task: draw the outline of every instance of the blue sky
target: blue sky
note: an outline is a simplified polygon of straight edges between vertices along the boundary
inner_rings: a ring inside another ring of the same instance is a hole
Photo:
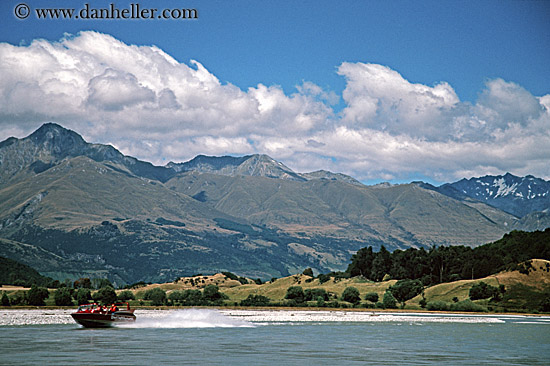
[[[194,127],[171,143],[166,131],[149,132],[147,120],[137,128],[148,138],[122,133],[130,124],[120,123],[120,135],[109,131],[98,121],[74,114],[62,115],[40,109],[10,107],[0,118],[6,134],[25,135],[43,121],[54,119],[83,134],[88,140],[113,144],[124,152],[160,164],[173,160],[187,160],[196,153],[237,155],[256,152],[267,153],[298,171],[324,169],[344,172],[370,183],[387,180],[398,182],[420,179],[436,183],[476,175],[505,173],[528,174],[550,178],[544,159],[545,151],[534,153],[529,146],[546,143],[539,131],[548,131],[548,118],[544,96],[550,93],[550,1],[337,1],[93,1],[93,7],[107,7],[111,2],[121,9],[138,2],[143,8],[196,8],[200,14],[197,20],[38,20],[33,13],[25,20],[15,19],[13,8],[22,1],[3,0],[1,4],[0,41],[30,52],[32,41],[41,38],[59,46],[67,32],[78,39],[79,32],[89,30],[112,37],[101,44],[118,41],[127,46],[155,46],[191,70],[198,70],[191,60],[196,60],[223,86],[237,86],[244,96],[226,88],[192,103],[175,86],[171,88],[181,115],[165,126],[164,130],[186,125],[185,108],[198,105],[219,120],[214,110],[221,103],[250,98],[259,101],[270,100],[281,114],[248,119],[252,112],[234,115],[248,122],[232,126],[229,120],[215,127],[214,120],[203,121],[204,131]],[[107,79],[144,87],[141,101],[122,100],[119,108],[110,103],[104,105],[102,119],[122,120],[112,112],[161,101],[161,93],[136,69],[127,69],[115,61],[102,59],[115,73]],[[438,95],[438,89],[448,98],[433,111],[409,119],[408,114],[433,104],[434,100],[421,99],[426,92]],[[25,1],[33,9],[46,6],[82,8],[87,1]],[[291,125],[313,115],[313,119],[295,131],[283,124],[290,134],[285,136],[281,131],[265,132],[280,119]],[[3,86],[4,95],[13,95],[14,86],[32,82],[22,79]],[[45,101],[54,96],[51,88],[45,92],[43,80],[38,83]],[[446,128],[442,121],[453,125],[454,131],[443,136],[434,132]],[[519,147],[515,128],[520,128],[528,143]],[[489,157],[467,162],[471,150]],[[431,168],[427,162],[438,157],[449,160]],[[347,135],[357,154],[338,147],[346,144]],[[99,103],[90,90],[82,100]],[[97,75],[90,73],[88,82],[106,71],[98,66]],[[242,127],[254,124],[265,127],[263,131]],[[86,42],[91,58],[99,54]],[[509,99],[522,105],[506,109]],[[376,158],[366,145],[376,146]],[[65,44],[60,48],[73,52],[72,46]],[[508,152],[494,152],[506,144]],[[509,151],[518,148],[516,160]],[[415,150],[423,153],[410,159]],[[285,139],[297,138],[285,146]],[[29,121],[20,121],[27,112]],[[29,55],[18,55],[29,60],[34,58]],[[514,110],[525,111],[520,116]],[[90,38],[87,42],[101,42]]]

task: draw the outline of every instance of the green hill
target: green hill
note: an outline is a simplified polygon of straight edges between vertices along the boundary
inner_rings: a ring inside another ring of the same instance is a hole
[[[38,271],[28,266],[11,259],[0,256],[0,285],[7,285],[32,286],[30,285],[46,286],[52,283],[53,279],[41,275]]]

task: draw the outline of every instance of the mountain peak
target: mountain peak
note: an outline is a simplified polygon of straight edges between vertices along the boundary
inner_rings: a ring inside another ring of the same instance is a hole
[[[226,156],[220,156],[222,157],[199,155],[187,162],[181,163],[170,163],[166,166],[173,169],[177,172],[196,171],[203,173],[210,173],[229,176],[236,176],[240,175],[247,176],[260,176],[272,178],[302,181],[306,180],[294,172],[283,164],[264,154],[254,154],[240,157]]]
[[[85,141],[79,134],[71,130],[65,128],[55,123],[46,123],[26,138],[23,140],[30,140],[41,149],[56,157],[63,157],[69,155],[77,155],[81,154],[88,144]]]
[[[534,211],[542,211],[550,207],[550,182],[532,176],[520,177],[514,175],[510,173],[496,176],[489,175],[477,178],[463,179],[457,182],[443,185],[439,189],[451,187],[461,194],[489,204],[502,210],[520,217]]]

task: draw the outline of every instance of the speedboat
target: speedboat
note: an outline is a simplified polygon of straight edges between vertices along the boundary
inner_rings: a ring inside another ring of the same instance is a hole
[[[134,309],[131,309],[128,303],[117,302],[109,306],[100,305],[96,303],[81,305],[76,312],[72,313],[71,315],[76,322],[84,327],[93,328],[100,328],[109,327],[117,323],[124,323],[133,322],[137,319],[134,313]]]

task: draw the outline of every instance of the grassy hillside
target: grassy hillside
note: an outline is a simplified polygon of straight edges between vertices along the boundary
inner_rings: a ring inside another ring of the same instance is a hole
[[[473,285],[483,282],[489,285],[497,287],[503,285],[506,291],[500,301],[494,301],[487,299],[472,302],[479,305],[479,309],[504,312],[536,312],[541,311],[541,305],[546,299],[550,299],[550,261],[535,259],[531,261],[532,267],[527,274],[521,273],[517,270],[504,272],[477,280],[464,280],[440,284],[425,288],[423,296],[419,295],[406,302],[404,309],[415,310],[424,310],[420,301],[424,298],[428,304],[436,302],[445,303],[449,308],[453,303],[468,301],[469,297],[469,292]],[[251,281],[247,284],[232,280],[221,274],[210,276],[198,276],[180,279],[177,283],[153,284],[132,291],[139,296],[154,288],[160,288],[167,292],[195,289],[202,289],[208,285],[214,284],[218,286],[221,292],[227,295],[226,305],[233,305],[238,304],[250,295],[262,295],[268,297],[272,303],[284,306],[287,302],[285,296],[289,287],[294,286],[301,286],[304,291],[310,289],[322,289],[329,293],[331,301],[337,300],[338,306],[352,307],[352,305],[341,300],[341,295],[347,287],[354,287],[359,291],[362,301],[356,308],[375,307],[372,302],[364,300],[366,293],[377,293],[381,302],[386,291],[398,281],[392,280],[378,282],[368,281],[358,277],[337,279],[333,278],[326,282],[320,283],[319,279],[301,274],[285,277],[259,285]],[[309,302],[309,306],[316,306],[316,302]]]

